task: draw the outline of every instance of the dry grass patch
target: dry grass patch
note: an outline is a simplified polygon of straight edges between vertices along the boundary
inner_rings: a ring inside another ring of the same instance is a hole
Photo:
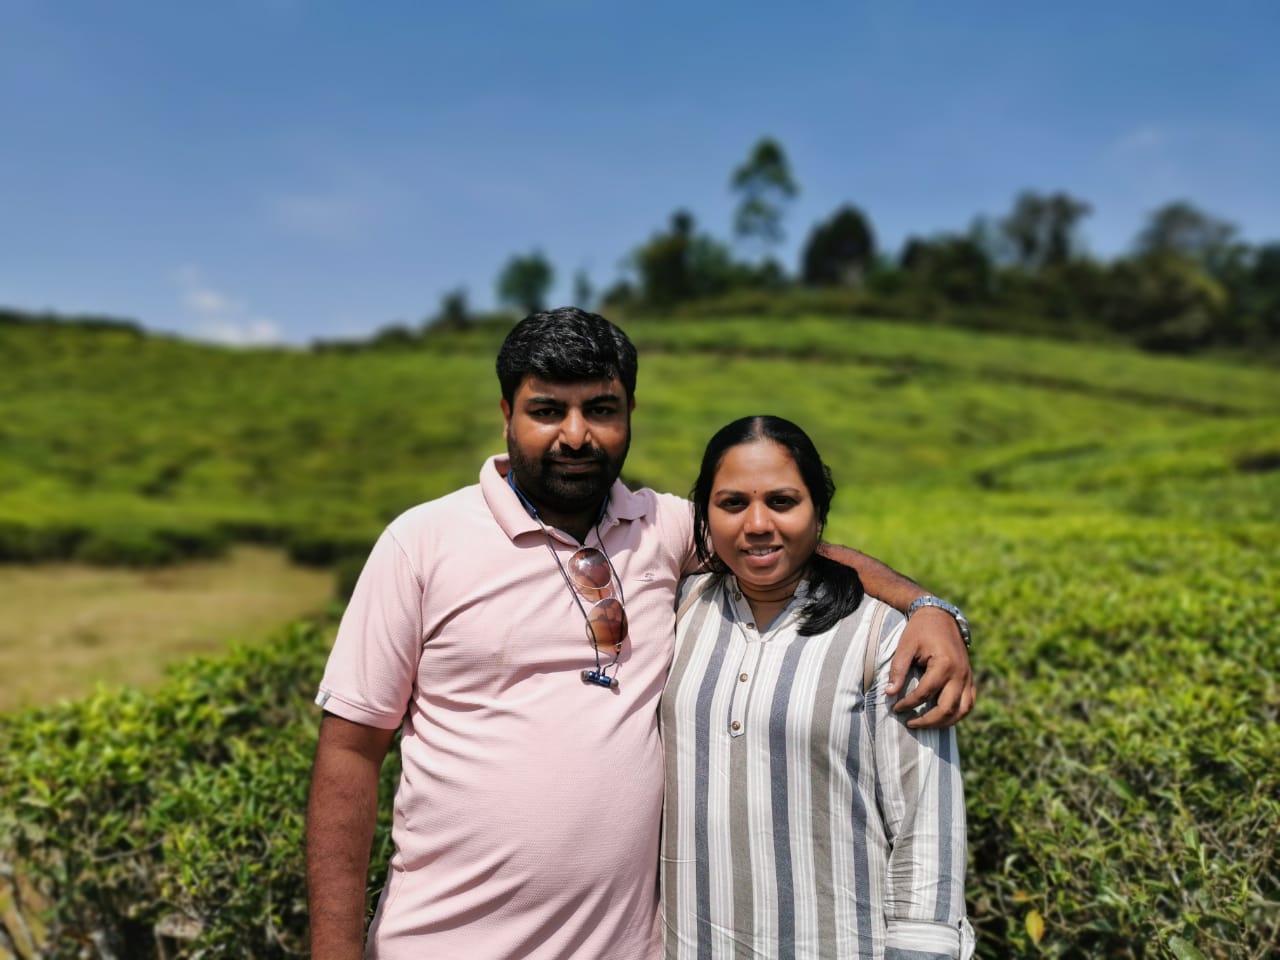
[[[147,687],[162,678],[166,665],[197,654],[217,653],[231,640],[253,641],[265,637],[287,621],[322,609],[333,593],[332,573],[291,566],[279,551],[245,546],[233,549],[226,559],[152,570],[105,569],[68,564],[0,567],[0,712],[89,694],[98,685]]]

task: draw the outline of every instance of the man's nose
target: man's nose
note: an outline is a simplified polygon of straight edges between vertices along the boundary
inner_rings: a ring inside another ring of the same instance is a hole
[[[581,411],[570,409],[561,421],[560,440],[562,446],[573,449],[579,449],[587,443],[589,435],[589,426]]]

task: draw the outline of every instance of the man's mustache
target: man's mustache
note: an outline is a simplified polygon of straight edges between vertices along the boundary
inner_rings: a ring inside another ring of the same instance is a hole
[[[603,449],[592,446],[586,446],[579,448],[556,447],[544,454],[542,459],[544,464],[548,464],[558,461],[565,461],[569,460],[581,462],[592,462],[602,465],[608,464],[608,456]]]

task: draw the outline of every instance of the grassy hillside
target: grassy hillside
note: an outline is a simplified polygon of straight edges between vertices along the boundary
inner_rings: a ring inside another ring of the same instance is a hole
[[[642,353],[629,481],[687,491],[705,438],[729,418],[752,412],[782,413],[808,427],[829,459],[839,488],[828,535],[869,551],[964,605],[974,623],[981,705],[962,728],[973,860],[970,899],[984,955],[1262,957],[1280,937],[1280,772],[1280,684],[1280,378],[1266,369],[904,324],[803,319],[781,321],[694,320],[628,326]],[[0,552],[13,559],[59,556],[136,563],[217,551],[236,539],[279,540],[301,555],[326,560],[367,543],[385,520],[410,504],[473,480],[481,456],[502,449],[492,358],[502,330],[441,337],[416,352],[313,353],[223,350],[128,334],[22,325],[0,327]],[[281,829],[300,829],[291,813]]]
[[[0,558],[81,557],[96,561],[145,562],[216,551],[232,539],[296,540],[303,555],[314,541],[367,538],[403,507],[473,480],[480,457],[502,446],[492,358],[501,330],[440,338],[425,351],[346,353],[224,350],[115,330],[0,324]],[[1135,353],[899,324],[813,320],[636,325],[631,331],[643,354],[629,479],[672,490],[687,490],[702,442],[717,425],[746,411],[768,410],[792,416],[815,433],[843,481],[862,489],[950,489],[967,496],[999,494],[987,508],[1006,510],[1019,494],[1066,492],[1124,510],[1118,500],[1149,486],[1206,479],[1274,490],[1265,468],[1280,447],[1271,428],[1280,412],[1280,389],[1267,369],[1150,357]],[[837,502],[841,516],[867,515],[849,495]]]
[[[226,557],[144,569],[92,566],[62,562],[0,566],[0,713],[83,697],[100,687],[154,689],[176,660],[225,651],[232,643],[269,639],[287,621],[325,611],[333,602],[334,576],[322,570],[290,565],[277,550],[249,545],[233,547]]]

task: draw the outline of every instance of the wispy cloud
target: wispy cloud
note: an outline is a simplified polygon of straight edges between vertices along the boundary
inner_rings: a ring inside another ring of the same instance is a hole
[[[276,196],[269,200],[269,216],[277,226],[289,233],[322,240],[344,240],[364,232],[375,220],[376,210],[373,204],[359,197],[337,193],[333,194],[293,194]]]
[[[1105,173],[1116,204],[1121,209],[1129,207],[1150,208],[1159,203],[1186,195],[1192,186],[1189,180],[1189,160],[1193,154],[1197,138],[1194,132],[1183,126],[1175,128],[1154,123],[1140,123],[1126,130],[1108,143],[1101,154],[1101,170]]]
[[[244,346],[277,343],[282,340],[280,329],[271,318],[254,313],[246,302],[228,295],[209,284],[196,266],[184,265],[175,274],[181,292],[182,304],[193,327],[192,332],[198,338],[219,343]]]
[[[1169,130],[1155,125],[1141,125],[1126,132],[1111,144],[1111,152],[1122,155],[1149,153],[1160,151],[1167,147],[1172,139]]]

